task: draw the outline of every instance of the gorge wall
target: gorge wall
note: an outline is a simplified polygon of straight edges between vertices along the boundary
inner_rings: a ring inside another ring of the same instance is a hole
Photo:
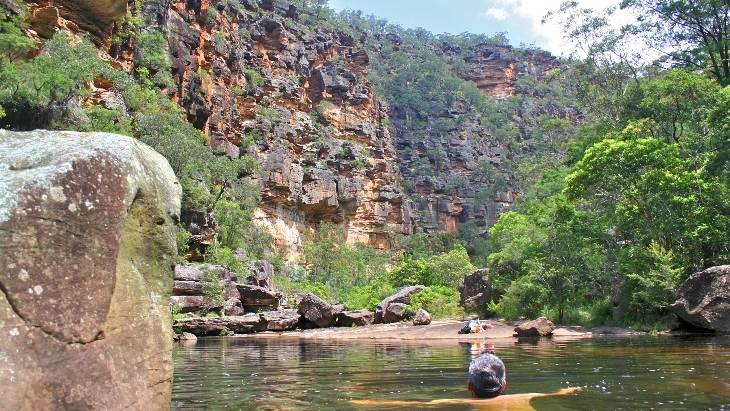
[[[248,176],[262,188],[262,198],[254,218],[274,235],[275,245],[293,256],[301,252],[305,231],[323,221],[345,224],[349,240],[389,248],[392,233],[457,231],[461,224],[474,224],[482,236],[498,215],[521,195],[509,163],[529,150],[529,143],[513,148],[511,141],[530,141],[529,119],[544,114],[567,118],[570,112],[522,103],[514,108],[510,120],[515,131],[509,139],[494,133],[461,97],[442,113],[420,119],[423,126],[415,130],[411,121],[420,115],[408,107],[381,100],[367,77],[374,59],[383,58],[377,48],[367,47],[364,32],[359,39],[347,32],[312,23],[301,16],[296,4],[275,0],[165,0],[135,3],[106,2],[108,13],[95,13],[101,2],[26,3],[34,15],[31,29],[46,39],[57,29],[89,33],[114,65],[130,68],[140,45],[115,41],[114,35],[124,26],[119,18],[128,11],[145,17],[151,29],[164,33],[175,85],[166,90],[186,114],[188,121],[207,135],[212,150],[235,159],[245,153],[256,158],[261,172]],[[468,68],[459,75],[498,102],[521,92],[517,84],[519,78],[541,79],[559,63],[545,52],[518,52],[506,45],[481,45],[465,56],[448,43],[432,51],[450,57]],[[95,83],[88,103],[110,106],[120,99],[112,84]],[[397,49],[398,38],[383,39]]]

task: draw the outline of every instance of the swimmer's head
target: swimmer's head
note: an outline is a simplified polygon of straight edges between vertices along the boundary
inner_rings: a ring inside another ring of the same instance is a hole
[[[486,353],[479,356],[472,361],[469,368],[469,378],[468,389],[478,398],[490,398],[498,396],[506,386],[506,373],[504,364],[497,356],[489,353]]]

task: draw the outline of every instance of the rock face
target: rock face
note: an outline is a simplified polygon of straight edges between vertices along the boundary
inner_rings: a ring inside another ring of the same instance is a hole
[[[491,302],[492,296],[491,280],[488,269],[479,269],[470,274],[466,275],[458,287],[460,294],[460,301],[461,305],[469,308],[478,312],[485,312],[487,305]]]
[[[555,325],[551,321],[544,317],[539,317],[538,319],[526,322],[519,325],[514,329],[516,338],[527,338],[542,337],[552,335],[553,330],[555,329]]]
[[[703,271],[695,273],[687,279],[677,292],[677,300],[670,306],[670,310],[683,321],[697,328],[726,333],[730,332],[730,265],[710,267]]]
[[[485,237],[500,214],[522,195],[510,167],[504,166],[537,147],[537,119],[547,116],[576,121],[575,109],[548,104],[521,104],[504,123],[511,123],[521,147],[517,153],[505,138],[461,97],[435,115],[421,116],[415,108],[377,98],[366,75],[383,47],[397,49],[399,40],[394,37],[353,39],[350,34],[322,25],[309,25],[293,1],[191,1],[148,2],[139,11],[134,3],[128,3],[133,16],[149,23],[148,31],[164,33],[176,91],[167,90],[192,124],[208,137],[210,147],[235,159],[247,154],[256,159],[262,173],[252,178],[262,189],[262,197],[254,220],[274,236],[275,245],[291,261],[302,251],[307,231],[323,221],[345,225],[348,243],[359,242],[385,248],[391,246],[390,233],[434,233],[457,230],[464,225],[477,236]],[[478,44],[466,54],[460,53],[458,44],[442,44],[431,51],[451,60],[457,74],[497,102],[511,96],[539,96],[540,92],[519,84],[522,78],[529,85],[544,78],[561,63],[546,52],[514,49],[508,45]],[[128,9],[126,0],[73,0],[26,2],[32,12],[31,27],[43,39],[60,30],[88,34],[120,64],[129,69],[141,48],[125,36],[119,20]],[[193,236],[188,258],[200,259],[199,247],[206,247],[214,236],[210,219],[182,219]],[[124,102],[113,83],[106,81],[94,85],[92,101],[108,108],[124,108]]]
[[[265,260],[255,260],[250,263],[249,272],[249,276],[247,280],[248,285],[253,285],[265,288],[271,290],[275,290],[273,277],[274,275],[274,268],[271,263]]]
[[[16,410],[60,409],[129,409],[144,403],[147,410],[169,410],[172,372],[172,335],[168,305],[172,285],[176,230],[175,223],[179,218],[181,189],[166,160],[147,146],[129,137],[102,133],[45,132],[16,133],[0,130],[0,290],[0,354],[0,395],[4,408]]]
[[[392,296],[386,298],[376,307],[375,316],[375,323],[383,322],[386,323],[399,321],[403,319],[403,307],[410,303],[410,296],[419,292],[426,288],[422,285],[417,285],[413,286],[405,287]],[[401,304],[395,306],[391,309],[389,309],[392,304]]]

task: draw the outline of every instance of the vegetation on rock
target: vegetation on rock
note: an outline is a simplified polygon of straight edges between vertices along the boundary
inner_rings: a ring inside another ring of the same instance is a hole
[[[411,30],[353,10],[335,14],[324,0],[295,0],[296,11],[283,10],[274,2],[213,2],[207,10],[186,9],[186,19],[163,18],[157,2],[131,1],[128,15],[120,21],[110,50],[97,50],[86,37],[62,31],[43,39],[27,30],[28,11],[2,6],[0,17],[0,125],[19,130],[39,128],[107,131],[133,136],[155,148],[166,157],[184,187],[183,214],[213,213],[216,237],[200,249],[200,234],[189,224],[178,240],[181,252],[191,245],[202,258],[245,272],[246,264],[235,251],[242,248],[250,260],[268,259],[276,268],[280,288],[315,293],[352,309],[371,308],[398,287],[419,284],[431,287],[412,301],[436,315],[458,315],[456,287],[465,273],[488,266],[494,289],[492,304],[481,309],[509,318],[544,316],[561,323],[662,323],[677,286],[692,272],[730,261],[730,210],[728,206],[730,99],[727,48],[729,6],[718,0],[689,4],[658,0],[625,0],[621,6],[642,11],[642,22],[616,31],[607,23],[612,10],[600,13],[567,2],[546,18],[558,19],[581,55],[560,60],[539,49],[510,47],[504,35],[435,35],[422,29]],[[294,210],[296,223],[306,226],[298,260],[253,219],[262,201],[271,209]],[[652,61],[631,46],[641,40],[662,52]],[[367,212],[372,224],[356,229],[346,226],[348,219]],[[377,215],[374,200],[357,197],[368,184],[379,186]],[[382,250],[351,240],[375,237]],[[281,51],[296,38],[298,56]],[[484,70],[501,76],[498,82],[479,76]],[[395,211],[408,216],[408,221],[393,221]],[[351,122],[367,112],[367,122]]]

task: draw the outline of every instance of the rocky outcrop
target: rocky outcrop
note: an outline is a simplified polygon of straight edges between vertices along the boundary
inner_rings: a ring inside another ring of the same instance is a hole
[[[550,336],[555,328],[555,325],[545,317],[540,317],[537,319],[520,324],[513,329],[517,338],[530,338]]]
[[[492,301],[492,293],[491,280],[489,276],[489,269],[479,269],[465,276],[463,280],[458,287],[460,295],[460,304],[470,310],[482,313],[486,311],[486,307]]]
[[[172,325],[174,329],[181,332],[185,332],[197,335],[224,335],[229,331],[240,334],[252,332],[255,326],[261,322],[260,314],[251,313],[241,316],[211,317],[186,318],[175,320]]]
[[[237,288],[240,294],[241,302],[244,308],[252,311],[259,310],[266,307],[275,310],[279,307],[283,296],[280,292],[273,291],[266,288],[253,285],[243,284],[238,284]]]
[[[247,279],[248,284],[265,288],[270,290],[274,290],[274,268],[271,263],[265,260],[256,260],[251,262],[249,269],[249,275]]]
[[[122,410],[144,404],[147,410],[169,410],[172,372],[172,334],[168,306],[176,251],[175,240],[181,193],[180,187],[166,160],[149,147],[129,137],[100,133],[46,132],[16,133],[0,130],[0,268],[0,352],[4,353],[0,362],[0,394],[4,408],[16,410],[60,409],[97,409]]]
[[[375,315],[375,323],[383,322],[385,323],[392,322],[396,322],[402,320],[405,316],[404,309],[405,305],[409,304],[411,295],[417,294],[426,288],[422,285],[416,285],[414,286],[404,287],[395,294],[382,300],[376,308]]]
[[[410,316],[406,309],[407,308],[407,304],[396,302],[392,302],[383,310],[382,317],[382,323],[393,323],[402,321]],[[412,315],[412,313],[409,314]]]
[[[730,265],[710,267],[703,271],[695,273],[686,280],[678,290],[676,301],[670,306],[670,310],[682,320],[695,328],[725,333],[730,333]]]
[[[238,306],[240,306],[240,295],[236,287],[237,274],[225,266],[202,264],[176,264],[174,271],[173,294],[170,300],[176,311],[183,313],[205,311],[220,311],[227,307],[236,306],[235,302],[228,302],[234,299],[239,299]],[[220,280],[221,288],[219,292],[222,300],[210,297],[210,279],[205,277],[212,274]]]

